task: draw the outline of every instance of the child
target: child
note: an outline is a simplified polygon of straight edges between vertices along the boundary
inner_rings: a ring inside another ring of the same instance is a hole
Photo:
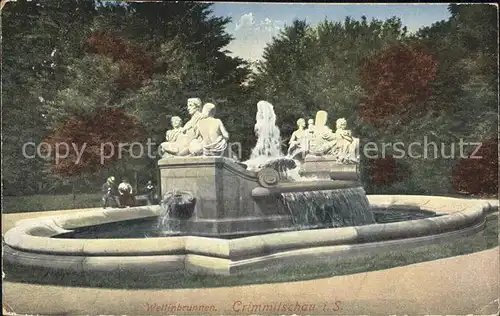
[[[152,181],[148,181],[146,188],[147,200],[147,205],[151,205],[154,203],[155,195],[155,188],[152,183]]]
[[[103,204],[103,208],[105,208],[113,203],[115,203],[118,208],[120,204],[117,198],[117,188],[115,182],[115,178],[112,176],[107,179],[107,180],[102,186],[103,199],[102,197]]]

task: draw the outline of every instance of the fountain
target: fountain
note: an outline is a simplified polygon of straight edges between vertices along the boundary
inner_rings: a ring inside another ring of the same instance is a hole
[[[257,142],[251,153],[250,159],[244,162],[246,169],[231,158],[221,155],[217,157],[197,156],[184,158],[180,157],[166,157],[159,161],[162,191],[169,200],[172,196],[172,189],[188,192],[195,197],[194,210],[189,218],[172,217],[170,212],[164,212],[161,221],[166,229],[175,222],[185,228],[183,234],[195,236],[224,236],[229,237],[291,230],[373,224],[374,220],[366,197],[355,176],[351,179],[311,181],[305,181],[299,174],[300,162],[282,154],[280,131],[276,124],[276,117],[272,104],[261,100],[257,105],[255,130]],[[316,216],[301,216],[300,208],[305,205],[299,201],[314,201],[315,209],[305,213],[322,213],[323,220]],[[349,198],[338,190],[348,190]],[[214,134],[217,134],[218,127],[214,127]],[[341,199],[343,204],[337,204]]]
[[[201,110],[201,99],[188,99],[188,108],[192,118],[182,127],[178,118],[162,146],[163,156],[158,162],[162,199],[161,205],[115,209],[102,209],[21,221],[5,235],[4,260],[12,264],[78,271],[124,271],[173,272],[186,270],[228,275],[300,262],[321,262],[376,252],[392,250],[396,247],[412,247],[473,234],[484,228],[486,211],[499,206],[498,202],[444,197],[387,195],[367,197],[357,178],[357,141],[346,128],[345,120],[337,119],[337,131],[333,132],[327,127],[327,112],[317,112],[315,127],[304,130],[302,121],[293,143],[306,159],[300,160],[293,149],[288,156],[282,155],[280,134],[272,104],[259,101],[255,128],[257,143],[248,161],[241,163],[234,159],[227,147],[229,136],[222,121],[215,117],[215,105],[208,103]]]

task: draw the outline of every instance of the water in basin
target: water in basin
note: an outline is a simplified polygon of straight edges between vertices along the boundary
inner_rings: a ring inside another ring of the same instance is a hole
[[[98,225],[78,228],[71,232],[54,236],[53,238],[97,239],[112,238],[120,239],[121,238],[148,238],[163,237],[167,236],[164,231],[158,228],[158,217],[147,217],[149,218],[138,219]],[[378,209],[372,209],[375,223],[381,224],[434,217],[442,216],[430,211],[422,210],[417,208],[399,207],[400,208]],[[248,237],[245,235],[241,236],[222,236],[217,238],[230,239]],[[175,236],[180,234],[171,234]]]

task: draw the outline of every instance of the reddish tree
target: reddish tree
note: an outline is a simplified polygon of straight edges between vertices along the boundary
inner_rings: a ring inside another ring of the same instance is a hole
[[[479,159],[475,159],[472,157],[459,159],[453,170],[452,181],[453,187],[457,192],[475,195],[487,195],[498,194],[498,139],[490,140],[484,141],[479,149],[474,155],[474,157],[482,157]],[[473,153],[469,151],[469,156]]]
[[[100,108],[80,118],[73,118],[69,120],[56,130],[54,134],[46,138],[45,142],[50,146],[45,149],[50,150],[55,163],[52,167],[52,171],[59,176],[70,177],[74,177],[86,173],[93,173],[99,171],[102,167],[124,155],[123,150],[118,144],[131,143],[140,139],[142,135],[142,129],[138,122],[136,117],[129,115],[121,108]]]
[[[153,57],[138,46],[133,43],[108,32],[97,32],[88,37],[85,47],[86,51],[88,52],[106,56],[119,63],[120,71],[120,77],[118,80],[119,87],[123,89],[136,89],[141,87],[143,81],[151,78],[154,71],[154,62]]]
[[[366,94],[360,109],[361,118],[366,122],[378,125],[391,116],[399,113],[410,106],[427,98],[431,91],[429,83],[436,78],[437,64],[434,57],[418,46],[401,44],[389,48],[376,54],[367,59],[361,68],[361,75],[362,84]]]
[[[367,162],[366,168],[369,179],[372,184],[377,185],[390,185],[396,182],[402,181],[407,178],[409,174],[408,170],[399,164],[397,162],[392,156],[386,156],[388,157],[373,159],[369,159]]]

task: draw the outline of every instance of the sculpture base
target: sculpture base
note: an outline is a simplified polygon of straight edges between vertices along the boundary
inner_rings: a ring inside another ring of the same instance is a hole
[[[300,172],[301,176],[309,176],[316,177],[320,179],[330,180],[357,180],[358,178],[357,170],[358,164],[345,164],[339,163],[335,157],[329,156],[315,156],[307,155],[301,167]]]
[[[356,180],[356,165],[341,165],[332,159],[319,158],[306,160],[303,170],[305,174],[320,175],[325,174],[329,181],[309,181],[290,183],[278,183],[265,189],[261,183],[262,174],[245,169],[243,165],[232,159],[221,157],[178,157],[158,160],[158,165],[160,170],[161,196],[165,196],[167,192],[192,196],[195,200],[194,209],[188,213],[175,215],[175,212],[164,212],[161,216],[161,223],[165,229],[164,233],[170,233],[197,236],[218,237],[233,237],[299,229],[330,227],[332,223],[327,221],[320,223],[307,222],[297,224],[297,218],[291,210],[289,200],[281,193],[295,194],[300,199],[308,192],[354,188],[361,185]],[[331,177],[339,181],[330,181]]]
[[[187,191],[196,198],[193,214],[188,219],[172,218],[166,218],[162,221],[169,227],[178,227],[181,233],[197,236],[237,236],[290,230],[294,228],[289,214],[279,201],[276,196],[255,200],[251,194],[253,189],[260,186],[257,177],[257,173],[245,169],[243,164],[224,157],[177,157],[158,160],[160,172],[160,189],[162,198],[167,192],[176,191]]]

